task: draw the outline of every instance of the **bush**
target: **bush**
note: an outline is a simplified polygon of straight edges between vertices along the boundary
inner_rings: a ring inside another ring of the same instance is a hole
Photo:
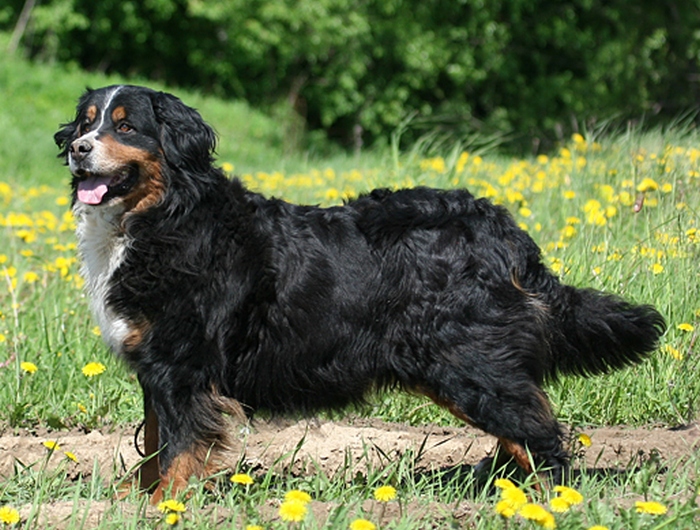
[[[362,145],[384,136],[412,115],[414,136],[422,127],[441,128],[459,135],[469,131],[512,131],[523,143],[555,140],[578,128],[607,118],[675,117],[697,101],[700,11],[690,2],[574,0],[565,3],[540,0],[366,0],[360,3],[344,0],[100,0],[48,0],[35,8],[24,44],[32,56],[76,62],[82,67],[145,76],[177,85],[195,87],[262,106],[284,105],[303,117],[310,128],[321,129],[347,144]],[[24,1],[12,0],[2,19],[9,26],[17,17]]]

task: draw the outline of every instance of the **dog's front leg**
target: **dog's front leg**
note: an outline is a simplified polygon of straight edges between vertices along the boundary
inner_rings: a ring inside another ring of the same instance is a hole
[[[208,385],[199,388],[185,384],[180,380],[176,386],[171,378],[147,379],[139,377],[144,392],[145,410],[145,446],[147,459],[141,467],[139,479],[141,488],[152,492],[151,502],[155,505],[168,496],[173,497],[185,490],[191,476],[202,478],[212,474],[217,470],[216,461],[212,456],[212,451],[226,445],[226,424],[222,414],[224,410],[221,397]]]

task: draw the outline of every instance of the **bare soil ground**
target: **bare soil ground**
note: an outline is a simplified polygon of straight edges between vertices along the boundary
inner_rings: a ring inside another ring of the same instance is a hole
[[[379,468],[410,451],[415,457],[417,471],[428,472],[458,466],[468,469],[493,453],[495,442],[493,438],[473,428],[414,427],[364,419],[351,419],[342,421],[258,422],[240,432],[241,445],[226,455],[231,468],[241,461],[245,469],[259,474],[275,466],[279,471],[298,474],[317,473],[319,469],[330,475],[348,470],[349,464],[353,473]],[[0,431],[0,481],[24,466],[46,465],[49,470],[60,464],[66,467],[68,479],[91,476],[96,467],[102,477],[122,476],[141,459],[134,446],[135,426],[121,426],[87,433],[76,430],[54,432]],[[611,471],[626,469],[653,457],[667,463],[682,460],[700,447],[700,427],[694,424],[682,429],[609,427],[586,429],[581,431],[591,437],[592,445],[583,451],[583,458],[576,461],[590,470]],[[41,511],[46,523],[60,528],[74,510],[72,502],[51,504]],[[86,529],[96,524],[109,503],[92,502],[85,523]],[[42,443],[47,440],[56,441],[61,447],[48,458],[48,450]],[[66,461],[64,450],[76,455],[77,462]],[[453,517],[455,510],[469,511],[469,506],[452,507]],[[33,507],[25,506],[21,511],[25,517]],[[324,506],[316,506],[317,510],[324,511]]]

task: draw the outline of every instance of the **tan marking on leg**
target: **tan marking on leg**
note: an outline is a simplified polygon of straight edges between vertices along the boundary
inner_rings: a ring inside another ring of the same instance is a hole
[[[174,497],[185,490],[190,477],[194,476],[202,478],[208,469],[206,463],[208,451],[200,446],[197,446],[185,452],[180,453],[174,458],[165,474],[161,479],[151,498],[151,504],[155,505],[162,501],[167,491],[170,497]]]
[[[520,444],[509,439],[499,437],[498,440],[500,445],[507,454],[511,455],[517,464],[527,473],[532,473],[533,469],[526,449]]]
[[[459,419],[474,427],[479,428],[455,403],[449,400],[439,397],[434,393],[428,389],[421,387],[417,387],[416,391],[424,395],[430,399],[436,404],[448,410],[452,414]]]

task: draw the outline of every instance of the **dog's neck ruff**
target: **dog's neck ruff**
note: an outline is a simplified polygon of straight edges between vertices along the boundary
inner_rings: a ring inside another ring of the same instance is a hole
[[[120,226],[120,221],[125,210],[121,203],[94,207],[77,202],[72,210],[77,221],[77,230],[78,246],[82,259],[81,273],[85,279],[85,284],[92,312],[100,328],[103,340],[117,355],[123,351],[123,341],[129,331],[128,323],[109,306],[108,299],[111,278],[122,262],[129,243]]]

